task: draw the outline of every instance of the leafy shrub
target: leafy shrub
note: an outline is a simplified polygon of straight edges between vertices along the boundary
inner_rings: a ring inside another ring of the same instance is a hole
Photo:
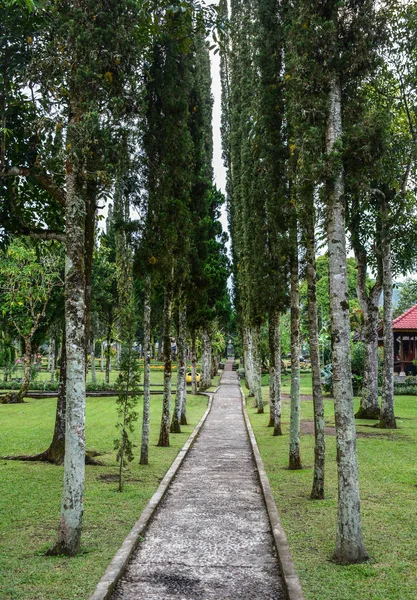
[[[324,392],[332,394],[333,392],[333,387],[332,368],[332,364],[328,364],[322,369],[321,374],[321,379],[322,387]]]

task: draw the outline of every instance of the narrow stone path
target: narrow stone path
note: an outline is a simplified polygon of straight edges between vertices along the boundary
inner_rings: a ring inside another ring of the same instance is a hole
[[[243,418],[237,374],[231,371],[231,361],[227,361],[218,392],[214,395],[213,406],[200,434],[160,506],[146,534],[112,596],[113,600],[280,600],[285,598],[269,523]]]

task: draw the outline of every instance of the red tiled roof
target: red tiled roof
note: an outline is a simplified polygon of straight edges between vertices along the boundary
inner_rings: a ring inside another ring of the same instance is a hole
[[[397,318],[393,320],[393,331],[410,330],[417,330],[417,304],[410,308]]]

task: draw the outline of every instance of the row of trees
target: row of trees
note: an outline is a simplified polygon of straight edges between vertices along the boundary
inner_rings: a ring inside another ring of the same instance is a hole
[[[224,161],[228,172],[227,191],[234,266],[234,299],[244,346],[245,376],[260,413],[264,411],[260,387],[259,328],[266,320],[269,324],[271,424],[275,435],[281,435],[280,378],[280,315],[289,307],[291,315],[291,410],[289,468],[301,468],[300,445],[299,361],[300,349],[299,276],[300,264],[305,272],[309,343],[312,368],[316,444],[312,498],[324,498],[324,414],[320,377],[316,252],[319,245],[327,244],[330,323],[338,466],[338,529],[334,561],[351,564],[368,559],[362,538],[351,373],[349,295],[346,230],[356,259],[358,300],[363,314],[366,350],[364,382],[359,417],[380,419],[380,427],[394,428],[392,306],[393,275],[410,269],[415,261],[415,135],[417,120],[415,50],[412,40],[415,30],[416,4],[376,3],[372,0],[313,3],[266,0],[230,0],[231,33],[223,38],[222,69]],[[381,408],[378,403],[378,302],[383,290],[384,370]],[[226,1],[221,3],[223,13],[227,13]]]
[[[227,318],[231,309],[226,286],[229,269],[225,248],[226,237],[217,219],[224,196],[213,186],[210,71],[206,34],[217,14],[198,2],[149,3],[81,0],[77,2],[3,2],[1,30],[1,146],[0,167],[2,242],[11,251],[19,235],[31,238],[35,252],[46,252],[46,242],[63,245],[65,257],[65,313],[55,434],[50,448],[36,458],[60,460],[65,439],[64,484],[58,540],[51,552],[72,555],[79,550],[82,522],[85,459],[85,413],[87,350],[99,322],[116,331],[122,345],[118,385],[120,438],[117,447],[120,464],[132,457],[129,433],[136,417],[132,394],[137,388],[135,341],[141,328],[145,353],[144,382],[144,413],[140,462],[148,463],[150,334],[157,321],[163,322],[164,354],[164,396],[159,445],[168,446],[170,429],[177,432],[185,418],[185,355],[188,335],[193,355],[194,392],[197,332],[203,337],[202,388],[211,386],[211,337]],[[175,411],[171,422],[171,335],[176,329],[179,363]],[[96,244],[97,213],[110,196],[114,201],[106,232]],[[39,322],[45,319],[45,310],[40,310]],[[63,284],[59,275],[53,285]]]

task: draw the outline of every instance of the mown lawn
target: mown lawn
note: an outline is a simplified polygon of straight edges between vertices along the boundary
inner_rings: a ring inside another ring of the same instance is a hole
[[[45,552],[54,541],[59,518],[63,468],[45,464],[0,460],[0,599],[55,600],[88,599],[109,562],[159,484],[180,449],[206,409],[207,397],[187,395],[187,407],[189,425],[183,428],[183,433],[171,435],[171,448],[157,448],[162,402],[161,396],[151,396],[151,432],[150,465],[145,467],[138,465],[138,447],[134,462],[129,466],[124,493],[118,493],[115,478],[117,471],[113,441],[116,436],[116,411],[114,398],[87,398],[86,447],[101,453],[100,459],[105,465],[99,467],[87,466],[84,520],[81,554],[77,558],[46,557]],[[0,456],[15,454],[31,454],[44,450],[51,440],[55,414],[56,399],[29,400],[21,405],[0,405]],[[136,444],[140,444],[140,420],[134,434]],[[137,409],[141,415],[142,406],[141,402]]]
[[[273,438],[268,426],[269,415],[258,415],[252,407],[252,401],[248,400],[248,410],[291,550],[306,600],[417,600],[417,460],[417,397],[397,396],[396,401],[398,431],[384,431],[370,427],[374,422],[362,421],[357,422],[361,504],[364,539],[370,559],[366,564],[341,567],[331,562],[330,558],[334,549],[337,513],[337,483],[335,441],[334,435],[327,435],[326,496],[325,501],[311,501],[309,497],[312,482],[314,458],[314,434],[301,435],[302,471],[288,471],[289,413],[289,400],[283,401],[283,436]],[[301,420],[313,420],[312,401],[302,401]],[[333,401],[326,399],[326,425],[334,426]],[[307,376],[302,376],[303,393],[307,393]],[[264,398],[268,399],[267,388],[263,388]]]

